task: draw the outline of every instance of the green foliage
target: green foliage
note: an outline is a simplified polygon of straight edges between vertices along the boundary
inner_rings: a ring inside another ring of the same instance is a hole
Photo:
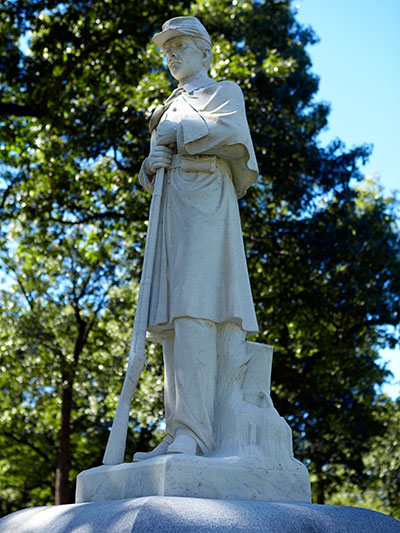
[[[346,471],[341,473],[342,479],[341,492],[331,495],[329,503],[336,505],[349,505],[368,508],[390,515],[400,520],[400,503],[399,499],[400,483],[400,465],[398,457],[400,416],[400,405],[399,400],[393,401],[384,396],[378,399],[380,413],[385,429],[384,433],[372,439],[371,445],[364,458],[366,476],[361,486],[356,483],[352,483],[351,478]]]
[[[0,294],[0,482],[1,512],[6,513],[25,506],[51,503],[55,484],[58,501],[72,501],[76,473],[100,463],[125,369],[141,267],[149,198],[136,184],[137,173],[148,148],[147,122],[153,110],[173,88],[160,55],[149,39],[169,17],[185,14],[199,15],[213,38],[212,76],[237,81],[245,92],[248,117],[260,168],[260,180],[241,201],[242,221],[260,330],[259,340],[275,346],[273,390],[275,404],[294,429],[296,455],[309,464],[316,501],[338,501],[340,493],[353,494],[389,512],[398,513],[397,465],[390,463],[390,403],[380,400],[375,389],[387,376],[377,363],[377,347],[396,344],[398,336],[400,283],[399,238],[394,200],[385,199],[375,185],[361,181],[359,165],[371,151],[365,146],[348,150],[338,141],[321,148],[317,134],[327,125],[328,107],[313,100],[319,84],[305,47],[317,40],[312,31],[297,24],[290,1],[207,0],[168,2],[163,0],[74,2],[5,0],[0,8],[0,207],[0,261],[8,279]],[[153,447],[162,436],[162,373],[159,349],[148,347],[149,364],[132,407],[127,455]],[[383,450],[379,466],[372,468],[379,449]]]

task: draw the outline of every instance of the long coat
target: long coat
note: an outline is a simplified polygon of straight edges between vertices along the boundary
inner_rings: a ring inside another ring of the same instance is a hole
[[[226,81],[218,83],[208,78],[201,78],[184,86],[182,91],[165,105],[153,123],[152,142],[156,142],[157,124],[166,119],[177,124],[177,153],[165,175],[151,292],[148,331],[153,334],[172,327],[174,319],[182,316],[219,322],[233,321],[249,334],[258,331],[246,262],[237,200],[257,178],[258,170],[245,113],[244,100],[241,90],[235,83]],[[138,180],[151,193],[152,183],[142,167]]]

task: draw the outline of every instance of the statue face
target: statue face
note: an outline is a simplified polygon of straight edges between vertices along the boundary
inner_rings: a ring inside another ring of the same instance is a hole
[[[172,76],[181,83],[199,74],[207,74],[207,70],[203,62],[205,57],[205,52],[201,51],[190,37],[186,36],[179,36],[168,40],[164,47],[168,67]]]

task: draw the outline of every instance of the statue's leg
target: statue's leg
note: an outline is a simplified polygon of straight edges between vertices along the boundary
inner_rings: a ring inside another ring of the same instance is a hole
[[[152,458],[157,456],[166,454],[169,446],[173,441],[173,418],[175,407],[176,398],[174,368],[174,330],[172,329],[162,333],[162,342],[164,366],[164,400],[166,431],[166,436],[158,446],[149,452],[136,452],[133,457],[133,461],[136,462]]]
[[[173,329],[163,332],[162,342],[164,369],[164,405],[166,429],[167,436],[169,437],[170,443],[173,441],[174,432],[173,425],[173,421],[175,409],[176,399],[175,375],[174,366],[174,345],[175,333]]]
[[[217,345],[217,325],[211,321],[205,320],[185,318],[177,318],[175,322],[174,360],[176,399],[173,423],[175,438],[174,442],[168,449],[168,453],[186,453],[195,454],[197,446],[204,455],[213,448],[213,425],[215,402]]]

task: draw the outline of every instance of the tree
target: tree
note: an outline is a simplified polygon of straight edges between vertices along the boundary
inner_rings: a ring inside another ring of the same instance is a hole
[[[384,371],[378,367],[376,347],[385,338],[384,324],[397,316],[398,296],[398,278],[392,274],[398,270],[398,238],[393,226],[387,223],[392,206],[373,192],[361,189],[353,201],[347,201],[341,205],[337,201],[327,206],[311,220],[304,220],[297,224],[293,221],[285,233],[281,232],[282,255],[266,254],[268,265],[272,265],[277,282],[265,285],[263,276],[258,294],[264,306],[266,300],[261,291],[271,301],[268,326],[273,323],[275,342],[280,347],[273,370],[284,378],[286,389],[279,383],[277,403],[281,412],[290,413],[292,426],[296,431],[300,456],[305,460],[312,458],[311,471],[314,475],[314,498],[320,503],[339,488],[343,478],[343,469],[353,472],[353,481],[363,479],[363,458],[369,447],[369,437],[382,431],[380,411],[377,407],[375,386],[384,379]],[[272,301],[279,301],[283,308],[289,311],[284,325],[276,315]],[[264,273],[268,267],[266,262],[260,271]],[[301,395],[297,392],[300,377]]]
[[[2,476],[8,476],[3,512],[50,501],[51,487],[56,484],[56,502],[71,501],[74,473],[100,462],[122,378],[140,272],[149,197],[136,186],[136,177],[148,144],[147,120],[173,85],[150,37],[168,17],[185,14],[199,15],[214,40],[213,77],[235,79],[242,86],[262,177],[241,202],[242,221],[262,341],[275,345],[273,402],[294,428],[296,454],[307,463],[313,476],[316,498],[320,503],[339,489],[350,471],[353,483],[365,478],[364,463],[369,441],[384,431],[376,389],[386,376],[377,363],[377,346],[398,341],[386,326],[399,326],[399,236],[393,202],[384,199],[379,191],[353,186],[362,177],[358,166],[370,153],[366,145],[349,151],[338,141],[321,148],[317,135],[327,123],[328,107],[313,100],[318,86],[305,46],[316,41],[312,30],[299,26],[289,0],[248,2],[221,0],[166,2],[162,0],[116,2],[95,0],[84,2],[6,0],[0,8],[1,150],[1,262],[12,279],[2,291],[0,305],[3,324],[1,350],[1,451]],[[162,390],[158,352],[148,353],[151,360],[134,403],[129,453],[139,444],[147,448],[160,432]]]
[[[372,439],[371,446],[364,458],[366,476],[362,485],[352,483],[349,475],[342,485],[340,493],[333,494],[329,503],[337,505],[351,505],[368,508],[391,515],[395,518],[400,519],[400,467],[398,457],[398,430],[400,422],[400,400],[394,401],[382,395],[378,400],[380,412],[385,428],[385,433]]]
[[[38,235],[34,237],[34,249],[19,235],[13,234],[19,245],[5,263],[17,282],[2,293],[2,327],[0,389],[2,393],[0,404],[2,414],[0,418],[2,450],[0,461],[5,466],[1,476],[10,493],[22,490],[23,497],[11,498],[12,507],[8,508],[5,494],[4,511],[13,510],[15,503],[24,503],[24,496],[33,504],[48,500],[50,486],[55,484],[55,502],[59,503],[74,500],[74,480],[82,465],[93,466],[100,463],[108,434],[109,421],[116,407],[120,383],[126,368],[125,361],[137,292],[127,287],[119,257],[113,257],[113,252],[118,251],[112,230],[107,238],[103,230],[101,237],[75,226],[65,231],[58,230],[56,240],[46,232],[42,243]],[[143,434],[136,433],[136,441],[148,435],[148,428],[162,419],[159,401],[161,383],[153,378],[159,367],[155,353],[140,397],[135,404],[136,421],[132,421],[132,427],[144,422]],[[150,413],[142,414],[141,404],[151,408],[151,421],[146,423]],[[126,457],[134,452],[134,438],[132,434]]]

